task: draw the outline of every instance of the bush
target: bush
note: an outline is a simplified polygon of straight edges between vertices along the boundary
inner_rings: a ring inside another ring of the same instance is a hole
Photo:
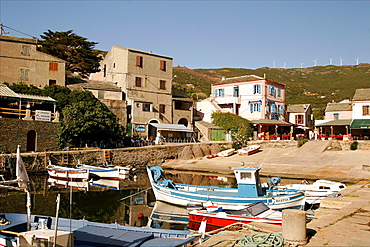
[[[298,138],[297,145],[298,148],[302,146],[307,142],[308,142],[308,139],[306,138],[300,138],[299,140]]]
[[[355,141],[351,143],[350,148],[352,150],[356,150],[358,147],[358,143],[359,142]]]

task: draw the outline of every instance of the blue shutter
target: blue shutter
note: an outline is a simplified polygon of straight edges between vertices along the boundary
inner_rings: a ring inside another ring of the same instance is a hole
[[[273,104],[270,106],[272,107],[271,112],[274,113],[276,112],[276,106],[277,105]]]
[[[275,87],[273,86],[271,86],[271,95],[275,95]]]
[[[261,93],[261,84],[258,84],[257,87],[257,92],[260,93]]]
[[[261,112],[261,103],[259,101],[258,106],[258,112]]]
[[[225,95],[225,88],[222,88],[221,96],[224,97]]]
[[[252,114],[253,110],[253,103],[250,103],[250,111]]]
[[[215,89],[214,91],[215,97],[218,97],[218,89]]]
[[[282,89],[278,88],[278,97],[282,96],[281,95],[281,90]]]

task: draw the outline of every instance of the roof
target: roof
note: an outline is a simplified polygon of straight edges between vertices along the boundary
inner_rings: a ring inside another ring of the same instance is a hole
[[[121,92],[122,91],[120,87],[116,86],[113,82],[102,81],[88,80],[84,80],[78,79],[69,84],[67,87],[71,89],[78,89],[78,88],[94,90],[111,91]]]
[[[293,105],[288,105],[287,108],[287,112],[292,113],[302,113],[306,112],[306,111],[310,106],[310,104],[297,104]]]
[[[173,131],[184,132],[193,132],[192,129],[188,128],[184,125],[180,124],[165,124],[151,123],[149,124],[156,128],[157,128],[157,130]]]
[[[356,89],[355,94],[353,98],[354,102],[355,101],[370,100],[370,88],[365,88],[361,89]]]
[[[117,48],[130,51],[132,52],[144,54],[154,56],[161,57],[167,59],[173,60],[173,58],[171,57],[161,55],[157,54],[155,54],[151,51],[147,52],[148,51],[143,51],[135,49],[124,47],[115,45],[110,49],[112,50],[113,48]]]
[[[265,78],[254,75],[243,75],[245,76],[234,77],[222,79],[222,82],[221,80],[220,84],[227,83],[239,82],[250,81],[261,80],[265,79]]]
[[[128,99],[133,101],[136,102],[137,102],[152,103],[154,102],[148,100],[144,98],[134,97],[128,97]]]
[[[209,129],[224,129],[222,128],[217,126],[211,123],[204,121],[196,121],[196,124],[199,124]]]
[[[328,103],[325,111],[327,112],[340,111],[352,111],[352,104],[350,103]]]
[[[5,35],[0,35],[0,41],[4,41],[13,42],[22,43],[35,44],[35,46],[38,42],[38,39],[36,38],[31,38],[17,37]]]
[[[325,122],[321,122],[323,123],[316,124],[316,127],[331,126],[349,126],[351,124],[352,120],[353,119],[340,119],[336,120],[332,120]]]
[[[354,119],[351,124],[350,127],[350,129],[370,129],[370,119]]]
[[[11,89],[4,84],[0,84],[0,97],[11,98],[19,99],[20,100],[24,99],[29,100],[40,101],[57,102],[56,100],[48,96],[29,95],[28,94],[16,93]]]
[[[256,120],[250,120],[252,124],[256,124],[269,125],[275,125],[286,126],[290,126],[294,124],[286,122],[283,121],[267,119],[258,119]]]
[[[194,102],[186,93],[176,88],[172,87],[172,100],[183,101],[190,102]]]

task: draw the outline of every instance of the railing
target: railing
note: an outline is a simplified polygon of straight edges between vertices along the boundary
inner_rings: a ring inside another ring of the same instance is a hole
[[[36,115],[36,111],[32,111],[28,109],[22,110],[24,109],[8,108],[0,107],[0,117],[7,118],[18,118],[26,120],[31,120],[29,121],[35,120]],[[59,118],[56,116],[60,113],[51,113],[51,121],[56,120],[54,119]],[[27,119],[26,117],[27,115],[27,111],[29,111],[29,114],[31,119]]]

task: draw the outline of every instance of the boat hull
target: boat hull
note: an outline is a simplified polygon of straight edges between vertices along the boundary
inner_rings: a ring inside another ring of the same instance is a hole
[[[91,175],[102,179],[115,180],[119,180],[120,176],[119,169],[117,168],[107,168],[94,166],[86,165],[79,165],[78,167],[82,168],[83,169],[88,169]]]
[[[89,179],[89,171],[85,169],[71,168],[61,167],[52,165],[47,167],[47,170],[49,177],[56,179],[62,180],[66,180],[71,181],[69,180],[76,181],[85,181]]]
[[[248,224],[253,222],[270,223],[268,224],[281,225],[282,223],[282,219],[267,218],[263,218],[250,216],[241,216],[231,215],[219,213],[206,212],[194,211],[190,211],[189,214],[189,228],[193,230],[198,230],[202,222],[206,220],[206,231],[211,231],[228,226],[235,223],[239,223]]]
[[[177,188],[170,188],[162,185],[154,181],[152,174],[149,168],[147,168],[149,179],[154,193],[157,200],[181,206],[186,206],[190,203],[197,203],[215,205],[227,208],[227,206],[244,206],[261,201],[267,205],[272,209],[301,208],[304,204],[304,194],[299,191],[292,192],[288,194],[283,191],[271,191],[270,196],[260,197],[244,197],[238,196],[238,190],[236,189],[213,187],[207,187],[187,185],[180,184],[175,187]]]

